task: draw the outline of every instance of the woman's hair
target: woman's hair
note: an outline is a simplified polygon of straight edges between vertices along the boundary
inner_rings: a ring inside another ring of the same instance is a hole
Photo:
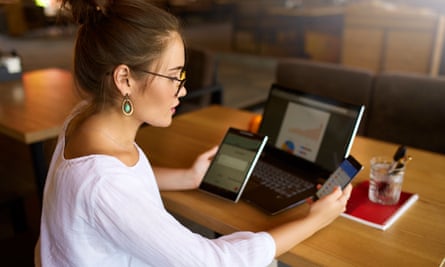
[[[93,112],[102,107],[121,101],[122,97],[113,81],[113,71],[119,64],[125,64],[133,70],[140,69],[146,69],[156,63],[172,38],[174,32],[179,33],[179,22],[173,15],[153,5],[147,0],[62,0],[62,7],[69,10],[74,21],[80,25],[77,34],[74,55],[74,78],[78,88],[91,97]],[[139,78],[144,74],[140,74],[134,78]],[[136,71],[131,75],[138,75]]]

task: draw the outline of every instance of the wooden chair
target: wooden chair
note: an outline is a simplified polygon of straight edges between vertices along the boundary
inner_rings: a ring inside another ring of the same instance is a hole
[[[276,71],[276,82],[286,87],[293,88],[331,98],[339,101],[356,104],[365,104],[365,111],[358,134],[364,135],[367,117],[367,108],[369,105],[373,81],[373,72],[367,70],[339,65],[332,63],[325,63],[301,59],[294,58],[290,59],[283,59],[278,61]]]
[[[185,85],[187,90],[187,94],[181,101],[179,112],[185,112],[204,107],[213,104],[222,104],[223,100],[223,86],[217,81],[218,63],[217,57],[214,52],[204,48],[198,47],[188,47],[186,53],[186,63],[187,81]]]
[[[445,153],[445,78],[433,78],[426,75],[402,73],[392,72],[394,73],[385,73],[377,76],[371,104],[368,115],[368,125],[366,129],[366,135],[369,137],[411,146],[436,152]]]

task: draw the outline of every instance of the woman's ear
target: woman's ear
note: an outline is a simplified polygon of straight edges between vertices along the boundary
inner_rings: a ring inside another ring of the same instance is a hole
[[[113,75],[113,79],[116,86],[123,96],[127,94],[131,94],[130,90],[131,86],[130,81],[130,68],[126,65],[122,64],[118,66],[114,69]]]

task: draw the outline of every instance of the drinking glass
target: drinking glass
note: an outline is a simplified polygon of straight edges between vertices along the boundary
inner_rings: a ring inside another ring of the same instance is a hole
[[[398,203],[400,197],[402,186],[405,170],[405,168],[396,165],[396,163],[394,167],[393,161],[389,158],[385,157],[374,157],[371,159],[370,176],[370,182],[368,194],[369,199],[373,202],[384,205],[394,205]]]

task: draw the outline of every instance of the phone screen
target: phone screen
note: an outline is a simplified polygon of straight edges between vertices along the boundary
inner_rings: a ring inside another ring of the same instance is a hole
[[[340,186],[342,189],[345,188],[358,173],[363,167],[354,157],[348,156],[339,166],[329,177],[323,185],[316,193],[316,198],[320,198],[332,192],[336,186]]]

